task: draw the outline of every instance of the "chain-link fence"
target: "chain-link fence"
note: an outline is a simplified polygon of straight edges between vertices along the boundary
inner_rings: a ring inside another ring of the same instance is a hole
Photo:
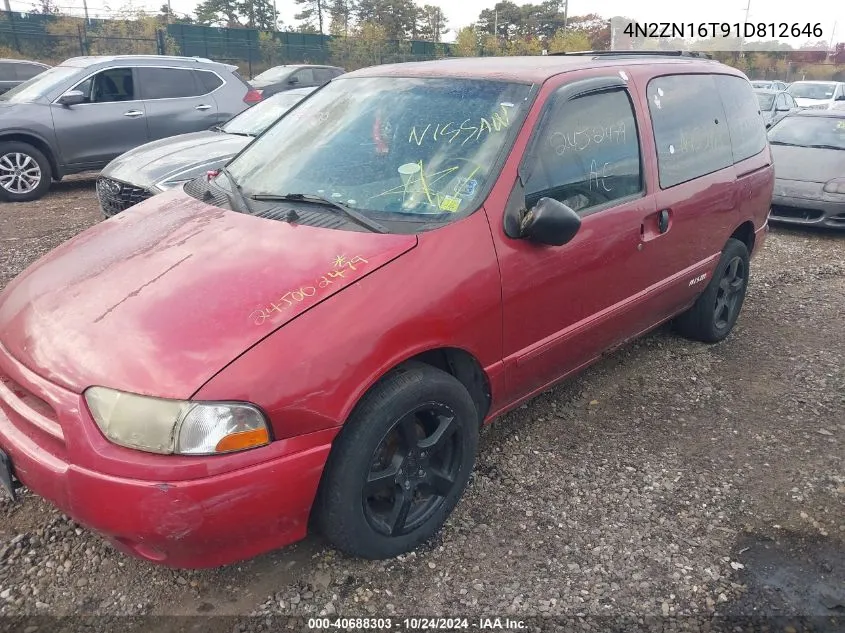
[[[245,76],[251,77],[272,66],[295,63],[330,64],[343,67],[349,70],[377,64],[437,59],[452,55],[451,45],[422,41],[408,41],[368,40],[307,33],[271,32],[240,28],[221,28],[179,23],[166,25],[161,18],[149,16],[133,20],[87,20],[77,17],[0,12],[0,57],[19,57],[55,64],[73,56],[115,54],[165,54],[201,57],[238,65]]]

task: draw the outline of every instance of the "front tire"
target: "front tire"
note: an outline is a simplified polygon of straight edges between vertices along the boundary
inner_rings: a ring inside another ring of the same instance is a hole
[[[750,258],[748,250],[744,243],[731,237],[727,243],[708,286],[692,307],[674,320],[676,330],[685,337],[703,342],[714,343],[725,339],[731,332],[741,311],[746,293],[750,269]]]
[[[0,200],[8,202],[22,202],[40,199],[49,189],[52,178],[52,170],[49,162],[42,152],[27,143],[12,141],[0,143]]]
[[[479,415],[470,395],[462,384],[450,374],[421,363],[408,363],[389,374],[364,397],[335,442],[326,468],[318,497],[315,516],[319,529],[334,546],[350,555],[371,559],[385,559],[410,551],[433,536],[442,526],[463,493],[475,460],[478,441]]]

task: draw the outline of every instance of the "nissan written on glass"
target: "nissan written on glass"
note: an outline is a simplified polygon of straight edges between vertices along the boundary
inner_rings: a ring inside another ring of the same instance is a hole
[[[227,165],[212,182],[228,195],[233,210],[260,215],[269,207],[287,207],[345,215],[351,229],[409,233],[423,225],[438,225],[464,216],[480,207],[523,120],[533,92],[530,84],[463,79],[375,77],[337,79],[294,108]]]

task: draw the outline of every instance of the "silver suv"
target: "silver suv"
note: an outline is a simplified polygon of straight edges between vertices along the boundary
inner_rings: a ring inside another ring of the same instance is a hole
[[[235,72],[237,67],[197,58],[134,55],[73,58],[0,95],[0,201],[32,201],[46,194],[51,182],[69,174],[101,169],[112,159],[137,146],[165,137],[208,129],[231,118],[262,98]]]

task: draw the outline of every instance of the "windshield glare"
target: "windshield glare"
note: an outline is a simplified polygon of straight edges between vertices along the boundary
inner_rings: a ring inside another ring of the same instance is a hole
[[[226,133],[256,136],[265,131],[269,126],[306,96],[302,94],[279,93],[268,98],[247,109],[224,124],[221,129]]]
[[[494,166],[522,121],[531,89],[529,85],[486,80],[443,78],[377,78],[339,78],[313,95],[280,120],[227,166],[245,195],[302,193],[328,198],[354,207],[366,214],[388,214],[389,219],[432,220],[432,216],[454,217],[456,213],[473,211],[480,203],[486,184],[496,177]]]
[[[821,100],[826,100],[832,98],[836,87],[836,83],[825,83],[819,84],[801,83],[799,82],[792,85],[788,90],[793,97],[799,98]]]
[[[80,72],[80,68],[71,66],[55,66],[13,88],[0,96],[0,100],[14,102],[14,103],[31,102],[52,92],[55,88]]]
[[[757,97],[760,109],[765,111],[771,109],[775,98],[773,94],[757,93]]]
[[[838,149],[845,150],[845,118],[823,117],[786,117],[777,125],[772,128],[769,134],[770,143],[780,143],[805,147],[823,145]]]

